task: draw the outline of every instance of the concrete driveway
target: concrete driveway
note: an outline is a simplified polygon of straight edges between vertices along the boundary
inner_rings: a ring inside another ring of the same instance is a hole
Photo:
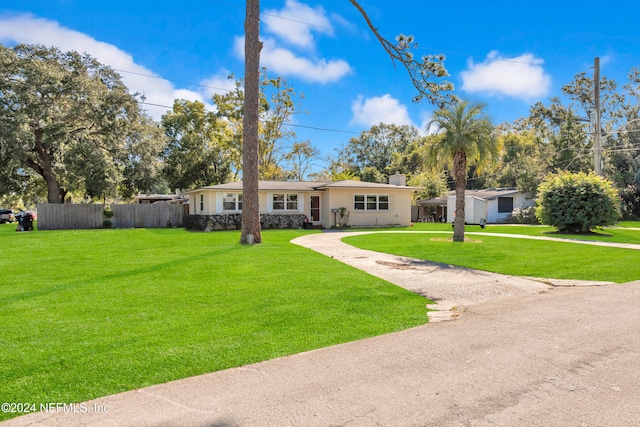
[[[292,243],[305,247],[367,272],[418,294],[422,295],[437,303],[426,307],[438,311],[429,312],[430,322],[455,319],[469,306],[512,296],[537,294],[558,286],[590,286],[610,284],[612,282],[603,282],[538,278],[528,278],[505,275],[377,252],[368,250],[359,249],[342,242],[342,238],[349,236],[376,233],[380,231],[367,231],[365,232],[327,232],[320,234],[310,234],[293,239]],[[398,235],[398,239],[402,238],[402,232],[389,231]],[[552,238],[543,238],[547,240],[560,240]]]
[[[501,281],[506,290],[488,303],[474,303],[473,294],[491,298],[492,292],[479,291],[459,293],[470,301],[463,315],[456,321],[430,324],[394,333],[101,398],[84,404],[84,410],[32,414],[4,422],[2,426],[425,426],[640,426],[640,321],[640,281],[625,284],[588,287],[556,287],[535,282],[510,286],[511,277]],[[482,276],[480,289],[491,286],[492,280]],[[453,280],[448,285],[464,287],[463,281]],[[395,273],[412,268],[390,266]],[[385,262],[412,262],[381,259]],[[425,287],[427,295],[436,292]]]

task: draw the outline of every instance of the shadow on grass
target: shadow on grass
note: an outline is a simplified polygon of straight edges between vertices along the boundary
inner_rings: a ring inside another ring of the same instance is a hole
[[[585,232],[572,232],[556,230],[554,231],[544,231],[540,233],[543,235],[559,236],[566,237],[566,236],[579,238],[580,237],[592,237],[596,236],[601,237],[614,237],[614,235],[612,234],[600,232],[591,231]]]

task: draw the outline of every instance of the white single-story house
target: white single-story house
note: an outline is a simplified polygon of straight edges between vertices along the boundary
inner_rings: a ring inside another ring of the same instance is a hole
[[[397,174],[390,177],[390,184],[364,182],[349,180],[326,182],[311,181],[307,182],[267,181],[259,181],[259,202],[261,214],[304,214],[315,227],[328,228],[347,225],[352,227],[399,226],[407,226],[411,224],[411,200],[412,192],[419,189],[406,186],[406,176]],[[242,213],[242,182],[235,182],[205,187],[187,192],[190,201],[189,208],[189,215],[209,216]]]
[[[465,221],[467,224],[494,223],[500,223],[505,221],[515,208],[523,207],[527,207],[535,205],[535,201],[515,188],[491,188],[493,189],[471,190],[465,190]],[[442,216],[448,223],[453,223],[455,209],[455,191],[450,191],[448,195],[443,197],[427,200],[420,201],[417,203],[420,208],[420,214],[424,215],[427,210],[435,208],[436,214],[436,220]]]

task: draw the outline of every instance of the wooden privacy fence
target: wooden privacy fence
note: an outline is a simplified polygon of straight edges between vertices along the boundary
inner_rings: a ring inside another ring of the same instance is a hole
[[[183,209],[181,205],[158,202],[151,204],[113,204],[109,205],[113,211],[113,217],[108,218],[103,215],[105,205],[101,204],[41,204],[37,205],[38,219],[38,229],[43,230],[68,229],[80,229],[103,228],[105,219],[111,221],[111,228],[160,228],[182,226]]]

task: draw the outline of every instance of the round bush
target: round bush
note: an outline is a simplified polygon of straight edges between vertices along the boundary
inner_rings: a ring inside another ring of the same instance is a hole
[[[516,224],[524,224],[531,225],[540,224],[535,214],[536,206],[530,206],[528,207],[519,207],[514,209],[511,214],[506,220],[507,223]]]
[[[114,212],[110,206],[105,206],[103,210],[103,214],[106,218],[110,218],[114,216]]]
[[[556,227],[562,232],[576,233],[587,232],[593,228],[614,225],[620,218],[619,206],[620,200],[617,192],[612,183],[594,174],[562,172],[561,173],[549,175],[539,187],[536,212],[536,216],[541,223]]]

